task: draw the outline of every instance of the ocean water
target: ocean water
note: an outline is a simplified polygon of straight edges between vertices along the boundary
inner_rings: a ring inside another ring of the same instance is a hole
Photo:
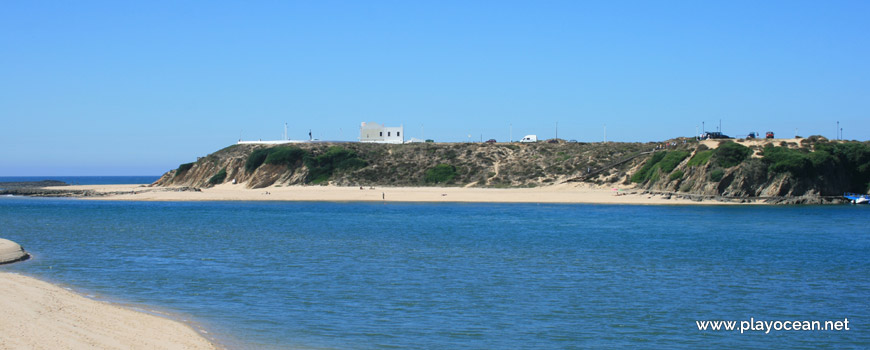
[[[62,284],[83,293],[130,304],[151,306],[194,320],[229,348],[272,349],[563,349],[610,348],[715,348],[864,349],[870,347],[870,240],[867,230],[869,208],[856,206],[643,206],[500,204],[205,202],[122,202],[0,197],[0,236],[20,243],[35,256],[30,261],[0,267]],[[696,320],[747,320],[849,320],[850,331],[699,331]]]
[[[48,180],[53,180],[62,181],[72,185],[97,185],[120,184],[150,184],[158,180],[161,176],[0,176],[0,182],[28,182]]]

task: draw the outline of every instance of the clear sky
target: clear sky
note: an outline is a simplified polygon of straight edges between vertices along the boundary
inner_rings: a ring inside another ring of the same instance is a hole
[[[554,137],[557,122],[559,138],[591,142],[602,141],[605,123],[608,141],[653,141],[694,134],[703,122],[707,130],[716,130],[721,118],[723,132],[732,136],[771,130],[782,136],[835,135],[838,120],[846,139],[870,140],[870,1],[292,1],[4,1],[0,11],[0,176],[33,175],[157,175],[243,139],[280,139],[286,121],[291,139],[307,139],[309,130],[321,140],[356,140],[360,122],[368,121],[405,126],[407,136],[453,142],[494,138],[502,142],[533,133],[544,139]]]

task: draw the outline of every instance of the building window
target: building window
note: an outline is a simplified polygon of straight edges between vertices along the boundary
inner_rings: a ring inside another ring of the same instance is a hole
[[[397,137],[401,136],[400,135],[400,132],[397,132]]]
[[[379,132],[379,136],[383,137],[381,136],[383,136],[383,132]]]
[[[389,136],[387,137],[391,136],[391,134],[389,131],[387,136]]]

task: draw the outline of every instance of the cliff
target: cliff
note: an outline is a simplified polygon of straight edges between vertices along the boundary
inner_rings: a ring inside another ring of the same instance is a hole
[[[388,144],[353,143],[303,143],[274,146],[254,145],[233,145],[166,173],[155,184],[159,186],[181,186],[206,187],[216,183],[230,182],[234,179],[250,188],[258,188],[275,185],[326,184],[344,186],[428,186],[529,187],[564,182],[588,171],[653,148],[654,144],[634,143],[569,143],[562,141],[556,143],[523,144],[519,143],[423,143],[392,145]],[[621,169],[625,171],[632,165],[626,163]]]
[[[632,180],[645,189],[670,193],[731,198],[758,198],[780,203],[804,203],[819,204],[829,202],[840,202],[844,192],[867,193],[870,182],[870,146],[867,142],[841,141],[831,142],[817,135],[806,139],[776,140],[748,140],[704,141],[688,153],[677,150],[666,150],[647,158],[642,166],[633,171]]]
[[[529,144],[515,143],[421,143],[396,145],[359,143],[305,143],[274,145],[233,145],[167,172],[154,185],[204,187],[234,181],[251,188],[312,184],[346,186],[429,186],[530,187],[569,182],[578,182],[687,196],[760,199],[786,203],[820,203],[834,200],[845,192],[867,192],[870,179],[870,145],[865,142],[831,142],[820,137],[794,140],[773,140],[699,141],[679,138],[660,143],[568,143],[561,140]]]

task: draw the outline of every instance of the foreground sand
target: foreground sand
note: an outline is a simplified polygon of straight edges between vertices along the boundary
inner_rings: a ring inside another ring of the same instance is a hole
[[[432,187],[367,187],[307,186],[270,187],[258,189],[248,189],[242,184],[224,184],[209,188],[205,188],[200,191],[179,191],[175,188],[151,187],[144,187],[140,185],[103,185],[65,186],[64,189],[77,190],[92,190],[97,192],[117,194],[87,198],[108,200],[175,201],[365,201],[408,202],[488,202],[511,203],[586,203],[609,204],[647,204],[651,205],[674,204],[729,204],[717,201],[705,201],[699,202],[687,199],[668,198],[657,195],[642,195],[639,190],[628,188],[599,188],[582,185],[567,184],[529,188],[496,189],[488,188]]]
[[[10,273],[0,272],[0,349],[216,349],[211,343],[188,326],[168,319],[130,310],[110,304],[89,299],[48,283],[32,278]]]

